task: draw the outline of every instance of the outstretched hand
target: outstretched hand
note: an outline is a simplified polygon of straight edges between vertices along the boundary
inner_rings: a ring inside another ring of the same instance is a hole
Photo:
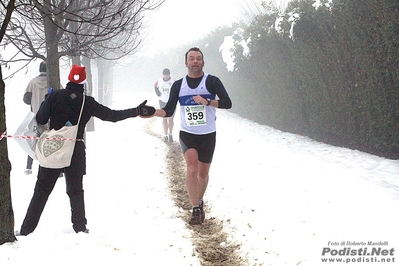
[[[146,105],[147,101],[146,99],[143,103],[142,103],[137,107],[136,107],[138,115],[142,117],[149,117],[155,114],[155,108],[151,106]]]

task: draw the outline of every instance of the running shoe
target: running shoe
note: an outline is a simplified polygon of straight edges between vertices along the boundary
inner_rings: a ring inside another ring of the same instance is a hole
[[[204,209],[203,211],[204,201],[203,200],[199,200],[199,207],[203,213]]]
[[[200,208],[198,207],[194,207],[192,211],[192,216],[189,222],[190,225],[199,225],[203,223],[204,219],[203,214]]]
[[[24,171],[25,175],[31,175],[32,173],[32,169],[27,169]]]
[[[202,223],[204,222],[205,218],[204,205],[204,201],[202,200],[200,201],[199,202],[199,207],[202,213]]]

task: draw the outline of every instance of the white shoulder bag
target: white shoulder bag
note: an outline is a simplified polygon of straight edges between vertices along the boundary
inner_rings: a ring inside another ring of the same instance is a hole
[[[70,166],[72,157],[74,151],[78,129],[79,124],[83,109],[85,100],[85,96],[83,94],[83,100],[77,124],[72,126],[64,125],[61,129],[57,130],[53,129],[49,130],[45,130],[41,135],[36,145],[35,154],[40,166],[48,168],[57,169],[66,167]]]

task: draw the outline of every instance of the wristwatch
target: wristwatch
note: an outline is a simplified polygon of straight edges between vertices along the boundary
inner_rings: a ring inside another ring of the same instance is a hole
[[[209,98],[205,100],[207,100],[207,102],[206,106],[209,106],[211,104],[211,100]]]

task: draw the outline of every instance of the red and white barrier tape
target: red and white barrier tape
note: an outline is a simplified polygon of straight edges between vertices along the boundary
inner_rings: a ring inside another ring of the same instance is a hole
[[[8,138],[25,139],[37,140],[41,139],[50,140],[62,140],[79,141],[84,141],[84,139],[69,138],[55,137],[50,137],[44,138],[46,137],[30,136],[7,135],[7,133],[5,132],[0,135],[0,140],[1,140],[6,137]]]

